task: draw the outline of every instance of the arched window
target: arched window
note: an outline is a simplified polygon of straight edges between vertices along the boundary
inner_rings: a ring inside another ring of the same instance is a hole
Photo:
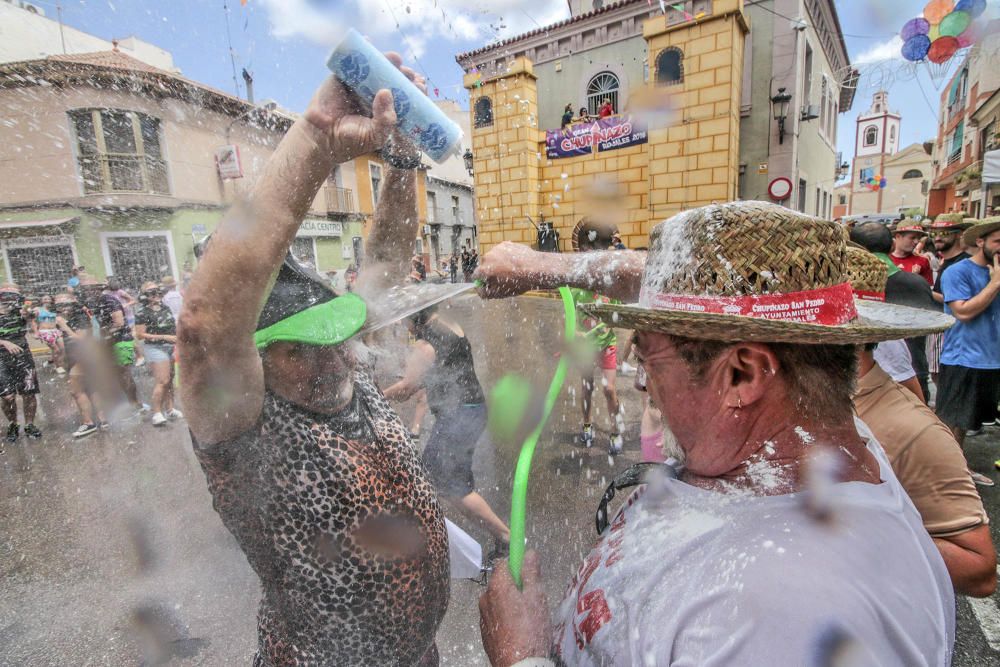
[[[903,174],[902,179],[906,180],[909,179],[916,179],[924,177],[922,173],[919,169],[910,169]]]
[[[893,125],[890,129],[890,142],[894,142],[896,137],[896,129]]]
[[[872,126],[866,129],[864,137],[864,146],[875,146],[878,141],[878,130],[876,126]]]
[[[587,104],[588,112],[592,115],[597,115],[600,108],[606,99],[610,99],[613,108],[617,111],[619,108],[618,102],[619,90],[619,80],[612,72],[604,71],[594,76],[587,85]]]
[[[656,83],[659,85],[673,85],[683,82],[683,52],[679,49],[675,47],[671,47],[660,52],[656,61]]]
[[[474,127],[479,128],[488,127],[493,125],[493,117],[492,102],[489,97],[483,96],[476,100],[474,108]]]

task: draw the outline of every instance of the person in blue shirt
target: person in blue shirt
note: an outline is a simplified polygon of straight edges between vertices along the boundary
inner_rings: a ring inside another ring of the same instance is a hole
[[[953,315],[958,322],[944,334],[936,407],[937,416],[951,428],[957,441],[962,445],[967,432],[995,422],[1000,414],[997,407],[1000,400],[1000,300],[996,299],[1000,291],[1000,216],[986,220],[968,229],[963,236],[964,245],[977,248],[972,256],[953,265],[943,275],[941,282],[946,312]],[[972,477],[979,485],[992,486],[993,480],[973,470]]]

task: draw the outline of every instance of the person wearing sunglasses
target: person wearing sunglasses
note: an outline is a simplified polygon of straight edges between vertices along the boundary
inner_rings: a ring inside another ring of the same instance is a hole
[[[174,391],[173,387],[174,369],[174,345],[176,341],[176,325],[171,309],[163,304],[164,289],[155,282],[146,282],[140,291],[145,298],[145,304],[136,314],[136,338],[143,343],[146,358],[149,363],[155,384],[151,399],[153,413],[151,419],[152,426],[163,426],[170,420],[182,418],[183,414],[174,407]]]
[[[22,410],[25,422],[24,434],[32,438],[40,438],[43,434],[34,423],[37,407],[37,395],[39,391],[37,373],[26,337],[29,325],[29,314],[26,309],[24,298],[18,286],[8,283],[0,286],[0,404],[9,422],[6,442],[15,443],[20,433],[16,399],[19,394],[22,400]]]
[[[196,455],[205,473],[216,511],[238,542],[261,581],[256,665],[438,665],[435,634],[448,604],[449,570],[446,528],[436,495],[406,429],[377,387],[364,345],[355,337],[367,323],[366,298],[386,291],[386,279],[406,276],[418,222],[415,176],[421,155],[397,129],[393,92],[379,90],[370,108],[362,107],[347,87],[329,77],[282,140],[260,174],[248,199],[232,206],[202,249],[176,326],[181,393]],[[354,293],[337,293],[318,273],[296,261],[289,250],[299,226],[334,165],[380,150],[385,174],[367,241],[365,264]],[[424,83],[392,53],[387,56],[421,88]]]

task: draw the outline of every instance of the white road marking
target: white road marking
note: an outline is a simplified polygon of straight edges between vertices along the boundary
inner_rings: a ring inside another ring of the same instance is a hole
[[[979,623],[988,644],[994,651],[1000,651],[1000,612],[995,601],[991,598],[986,598],[982,599],[968,597],[967,599]]]

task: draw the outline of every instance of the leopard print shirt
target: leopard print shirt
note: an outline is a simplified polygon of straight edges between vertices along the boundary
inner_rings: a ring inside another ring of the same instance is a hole
[[[264,591],[258,614],[258,648],[253,665],[263,667],[322,665],[436,665],[439,660],[433,637],[449,602],[449,565],[447,535],[442,513],[408,433],[366,371],[356,371],[353,406],[334,418],[318,415],[267,393],[258,426],[237,439],[194,450],[206,475],[215,508],[244,551]],[[408,550],[369,548],[371,532],[384,538],[409,532],[412,537]]]

